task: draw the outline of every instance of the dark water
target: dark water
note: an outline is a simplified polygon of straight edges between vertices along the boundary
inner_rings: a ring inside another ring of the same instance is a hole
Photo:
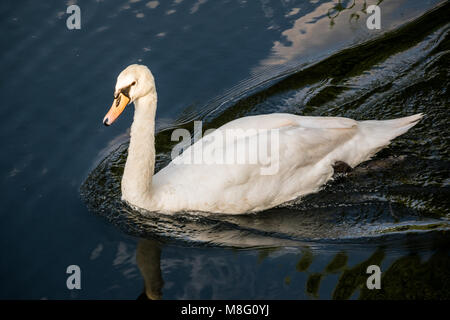
[[[0,2],[1,64],[0,89],[2,93],[1,126],[1,229],[0,298],[109,298],[136,299],[145,289],[150,297],[177,298],[272,298],[276,299],[381,298],[450,298],[449,219],[449,136],[450,6],[448,1],[381,1],[382,30],[366,29],[365,1],[175,1],[98,1]],[[287,112],[304,115],[344,116],[360,119],[386,119],[423,112],[427,117],[371,160],[330,183],[318,194],[258,214],[235,216],[156,215],[145,218],[120,202],[120,181],[124,165],[132,114],[129,109],[111,128],[102,127],[101,121],[110,104],[116,77],[122,69],[133,62],[148,65],[155,76],[159,98],[157,116],[157,170],[167,164],[173,144],[170,139],[172,128],[183,127],[193,131],[193,120],[204,120],[204,129],[215,128],[237,117],[274,112]],[[71,291],[66,288],[66,266],[78,264],[82,271],[82,289]],[[383,272],[381,290],[366,290],[367,265],[378,264]],[[67,30],[65,8],[74,2],[81,7],[81,30]]]

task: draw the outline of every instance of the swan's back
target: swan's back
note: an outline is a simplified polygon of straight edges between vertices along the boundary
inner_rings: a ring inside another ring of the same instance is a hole
[[[166,212],[189,211],[203,211],[229,213],[243,213],[263,210],[319,190],[333,175],[333,165],[339,161],[354,167],[360,163],[367,160],[397,136],[404,133],[421,119],[422,115],[383,121],[356,121],[351,119],[338,117],[305,117],[280,113],[245,117],[229,122],[190,147],[153,177],[153,186],[152,205],[157,210]],[[269,141],[261,157],[261,141]],[[234,138],[230,140],[224,139],[229,131],[234,132]],[[195,163],[193,154],[201,155],[202,160]],[[218,164],[217,158],[226,159]],[[234,161],[225,161],[234,158]]]

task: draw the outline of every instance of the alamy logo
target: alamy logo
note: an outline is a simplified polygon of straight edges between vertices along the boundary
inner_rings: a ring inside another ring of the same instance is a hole
[[[202,121],[194,121],[194,135],[193,144],[191,145],[192,138],[189,131],[185,129],[177,129],[172,132],[171,141],[180,141],[172,150],[171,157],[175,165],[188,164],[227,165],[259,165],[260,175],[273,175],[277,173],[279,168],[279,129],[263,129],[249,128],[245,129],[237,128],[211,129],[206,131],[202,139]]]
[[[381,289],[381,271],[379,266],[375,265],[369,265],[367,269],[367,274],[371,274],[368,278],[366,282],[367,288],[370,290],[377,289]]]
[[[379,6],[375,5],[371,5],[367,7],[367,13],[372,15],[367,18],[366,25],[369,30],[372,30],[377,29],[377,30],[381,29],[381,10]]]
[[[66,23],[67,28],[70,30],[77,29],[77,30],[81,29],[81,11],[79,6],[77,5],[69,5],[71,6],[67,7],[66,13],[71,15],[67,18]]]
[[[69,290],[77,289],[81,289],[81,270],[79,266],[77,265],[71,265],[67,267],[66,272],[66,273],[71,275],[66,279],[66,285]]]

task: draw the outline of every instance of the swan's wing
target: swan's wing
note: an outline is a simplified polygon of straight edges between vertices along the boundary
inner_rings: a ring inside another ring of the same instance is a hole
[[[307,159],[316,163],[327,154],[334,150],[356,135],[358,128],[358,122],[352,119],[337,117],[303,117],[290,114],[277,113],[273,114],[253,116],[241,118],[228,123],[217,130],[219,136],[224,136],[230,131],[234,131],[235,140],[230,139],[226,146],[215,142],[218,140],[214,138],[215,131],[210,140],[206,135],[204,145],[210,144],[210,151],[226,153],[229,150],[247,150],[249,145],[253,145],[265,139],[271,140],[273,132],[278,134],[278,145],[280,160],[284,157],[293,157],[292,159],[298,162],[296,166],[304,164],[301,159]]]
[[[288,114],[277,113],[265,115],[251,116],[237,119],[226,124],[201,139],[185,150],[174,162],[179,164],[183,163],[210,164],[215,163],[224,164],[218,161],[218,157],[222,157],[226,163],[230,163],[230,159],[234,157],[236,161],[241,160],[240,164],[249,162],[242,161],[243,156],[250,161],[255,156],[254,152],[260,152],[254,147],[261,148],[262,142],[269,140],[267,148],[278,148],[279,157],[288,156],[295,156],[294,153],[300,152],[316,163],[326,154],[330,152],[352,137],[356,133],[357,122],[351,119],[335,117],[305,117]],[[276,145],[270,141],[276,139]],[[245,156],[241,153],[245,151]]]
[[[214,139],[206,142],[207,135],[201,150],[199,142],[187,149],[177,158],[190,160],[184,163],[173,161],[154,176],[155,190],[161,190],[155,197],[179,207],[174,208],[190,208],[204,211],[237,213],[262,210],[295,198],[300,195],[317,191],[333,174],[332,160],[328,159],[334,151],[351,139],[357,130],[357,126],[350,126],[342,128],[315,128],[311,127],[306,127],[296,124],[289,126],[278,126],[278,146],[271,145],[260,158],[259,150],[251,149],[248,145],[256,145],[262,138],[258,131],[237,138],[231,143],[224,144]],[[214,155],[222,155],[225,160],[231,152],[237,161],[236,152],[240,149],[246,151],[243,164],[236,161],[231,163],[199,162],[193,161],[192,152],[199,152],[208,158],[218,159]],[[257,153],[256,163],[249,160]],[[224,130],[218,130],[209,136],[217,134]]]
[[[246,130],[247,129],[267,129],[267,130],[279,128],[296,126],[306,128],[331,129],[346,129],[351,128],[357,125],[357,121],[348,118],[338,117],[317,117],[299,116],[291,114],[281,113],[274,113],[270,114],[250,116],[237,119],[227,123],[218,129],[230,129],[237,128]]]
[[[215,183],[210,183],[209,188],[216,186],[218,191],[237,185],[247,184],[250,179],[258,180],[263,168],[272,165],[277,167],[277,171],[273,175],[278,176],[276,180],[280,182],[293,171],[303,167],[315,165],[354,136],[357,131],[357,122],[350,119],[338,118],[303,117],[281,114],[267,115],[241,118],[226,124],[208,135],[188,148],[165,168],[160,171],[157,175],[165,176],[165,183],[172,181],[194,183],[199,187],[204,180],[206,186],[214,177]],[[271,141],[273,132],[276,140]],[[234,130],[231,135],[232,139],[227,134]]]

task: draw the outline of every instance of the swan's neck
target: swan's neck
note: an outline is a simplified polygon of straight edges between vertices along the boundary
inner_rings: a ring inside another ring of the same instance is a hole
[[[131,128],[130,137],[130,143],[121,186],[122,192],[122,198],[130,203],[139,207],[143,207],[145,203],[147,203],[151,196],[152,177],[154,173],[155,157],[154,135],[156,106],[157,102],[157,96],[155,90],[147,95],[138,99],[134,102],[135,106],[134,120]]]

